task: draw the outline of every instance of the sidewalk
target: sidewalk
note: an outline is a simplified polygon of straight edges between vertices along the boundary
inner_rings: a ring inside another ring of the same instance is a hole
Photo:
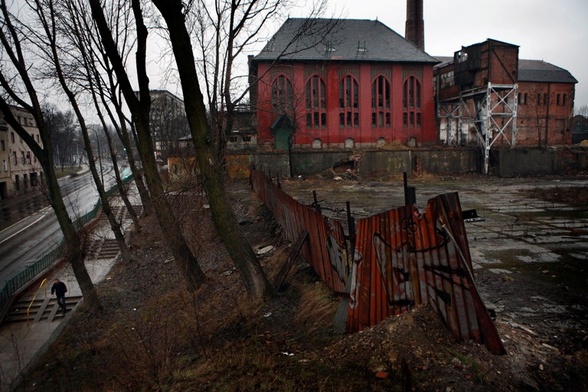
[[[0,392],[11,391],[16,385],[21,377],[36,361],[40,355],[44,353],[63,330],[71,316],[83,298],[70,309],[68,300],[68,311],[65,316],[61,318],[36,320],[6,323],[0,324]],[[85,264],[93,283],[96,284],[104,280],[112,267],[118,261],[118,248],[107,220],[99,218],[98,224],[92,232],[90,238],[90,249],[86,258]],[[41,287],[42,281],[38,281],[19,297],[17,301],[22,306],[28,306],[33,299],[41,299],[56,298],[51,295],[51,286],[56,278],[64,282],[68,290],[66,298],[82,296],[82,294],[71,267],[68,263],[63,263],[52,270],[44,277],[45,282]],[[114,210],[117,206],[123,219],[123,232],[129,234],[132,223],[120,197],[115,197],[111,201]],[[130,192],[133,205],[141,204],[132,195],[136,194],[132,186]]]

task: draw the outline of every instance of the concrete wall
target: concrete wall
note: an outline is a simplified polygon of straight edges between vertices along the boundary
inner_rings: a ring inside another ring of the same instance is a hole
[[[244,153],[231,152],[227,156],[227,167],[230,178],[247,178],[250,164],[255,164],[257,168],[273,176],[290,177],[290,166],[293,176],[318,174],[335,167],[335,172],[343,172],[349,167],[361,176],[385,176],[404,172],[413,173],[449,174],[481,173],[481,151],[477,148],[439,148],[435,149],[354,151],[294,151],[289,158],[287,153],[268,152]],[[588,170],[588,148],[562,148],[538,149],[518,148],[516,149],[491,149],[490,162],[490,174],[498,177],[529,176],[573,173]]]
[[[230,178],[247,178],[249,166],[253,164],[262,171],[288,178],[290,174],[289,168],[291,164],[292,176],[301,175],[315,175],[335,167],[337,172],[343,171],[347,168],[351,168],[362,176],[383,176],[406,172],[426,172],[438,174],[463,173],[479,172],[480,153],[478,149],[450,148],[430,149],[387,151],[383,150],[371,151],[293,151],[289,160],[287,153],[244,153],[230,152],[227,156],[227,167]]]
[[[271,174],[272,177],[277,175],[283,178],[290,177],[289,162],[288,155],[284,153],[247,152],[243,153],[235,152],[229,152],[227,155],[227,173],[230,178],[247,178],[249,175],[249,166],[254,165],[260,170],[267,174]]]
[[[491,150],[490,162],[491,168],[491,174],[502,177],[544,175],[557,174],[567,174],[582,171],[588,169],[588,149],[582,148],[572,148],[528,149],[519,148],[515,149],[507,149]]]

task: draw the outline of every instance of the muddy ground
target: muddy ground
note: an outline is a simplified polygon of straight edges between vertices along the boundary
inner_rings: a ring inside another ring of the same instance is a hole
[[[588,258],[588,179],[584,177],[537,179],[498,179],[479,176],[410,178],[410,185],[416,187],[417,205],[425,209],[427,199],[440,193],[458,190],[463,209],[474,209],[484,219],[466,224],[478,287],[486,304],[496,315],[495,322],[508,354],[495,357],[482,346],[469,342],[456,342],[435,313],[426,305],[356,334],[342,335],[333,334],[332,321],[338,302],[303,261],[299,259],[287,278],[287,289],[262,303],[248,301],[236,271],[213,230],[205,200],[199,198],[197,188],[175,198],[174,207],[208,280],[196,293],[187,292],[153,218],[145,219],[141,233],[132,235],[133,263],[118,264],[97,288],[105,309],[99,315],[82,306],[74,313],[66,329],[29,374],[19,390],[40,391],[125,391],[148,390],[187,391],[368,391],[588,391],[588,274],[585,269]],[[313,201],[312,190],[316,191],[324,211],[335,216],[342,214],[348,200],[355,216],[365,216],[403,204],[402,178],[367,180],[353,175],[336,177],[328,175],[283,181],[282,187],[307,205]],[[271,281],[285,261],[290,246],[262,204],[244,182],[230,184],[234,205],[250,242],[255,249],[274,247],[259,260]]]

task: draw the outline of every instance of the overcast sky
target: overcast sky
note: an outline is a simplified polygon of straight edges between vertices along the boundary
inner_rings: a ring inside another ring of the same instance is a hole
[[[576,85],[575,107],[588,106],[588,0],[424,0],[425,51],[432,56],[450,56],[462,47],[485,41],[490,38],[520,46],[518,58],[542,60],[568,70],[579,81]],[[330,8],[328,16],[332,14],[346,18],[378,20],[403,36],[405,32],[406,10],[406,0],[330,0]],[[293,10],[291,17],[307,16],[303,10]]]

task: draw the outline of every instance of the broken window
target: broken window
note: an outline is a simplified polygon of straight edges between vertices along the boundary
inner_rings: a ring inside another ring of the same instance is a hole
[[[359,89],[357,80],[352,75],[347,75],[341,80],[339,94],[340,118],[340,127],[359,127]]]
[[[403,87],[403,126],[420,127],[421,125],[420,119],[421,113],[421,83],[416,77],[411,76],[405,80]]]
[[[307,113],[306,117],[307,121],[307,127],[312,127],[317,128],[322,127],[326,127],[326,123],[327,119],[326,114],[326,91],[325,82],[317,75],[313,75],[308,81],[306,87],[306,107]]]
[[[381,75],[376,78],[372,84],[372,126],[377,127],[390,127],[390,101],[391,91],[390,82],[383,76]]]

